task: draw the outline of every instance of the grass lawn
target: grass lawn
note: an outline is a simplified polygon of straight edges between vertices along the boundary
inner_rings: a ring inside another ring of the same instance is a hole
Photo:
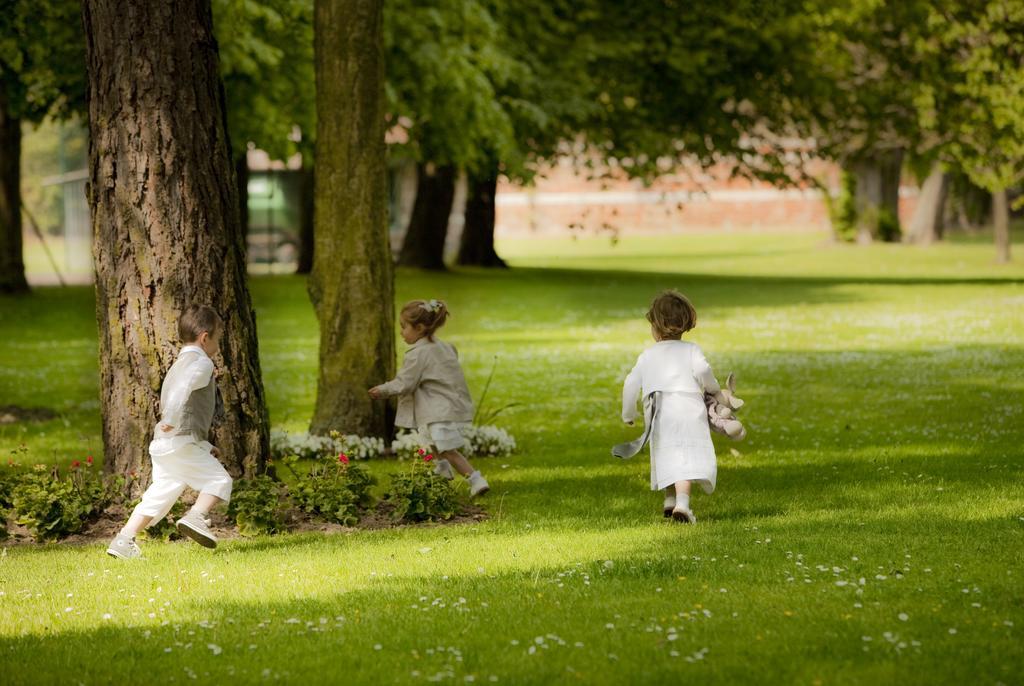
[[[498,420],[519,439],[519,456],[478,461],[494,488],[485,500],[491,518],[481,524],[228,541],[213,553],[186,543],[144,545],[145,561],[125,565],[104,556],[102,546],[11,547],[0,551],[0,683],[360,682],[635,683],[1023,683],[1024,661],[1024,265],[1020,241],[1015,265],[994,266],[990,244],[972,242],[921,249],[900,246],[826,247],[814,236],[721,234],[666,238],[513,241],[500,246],[516,269],[495,273],[464,269],[444,275],[399,272],[398,298],[445,297],[454,314],[443,335],[459,347],[475,394],[499,357],[488,404],[520,403]],[[649,492],[646,456],[623,463],[609,456],[609,447],[636,434],[617,420],[621,380],[650,338],[642,313],[654,292],[675,286],[692,297],[700,317],[692,338],[701,344],[720,378],[736,370],[749,436],[744,443],[719,442],[719,484],[714,496],[695,496],[696,527],[662,521],[659,495]],[[101,450],[92,290],[40,289],[24,300],[0,300],[0,403],[51,407],[61,416],[45,424],[0,426],[0,451],[25,442],[34,460],[63,463]],[[301,278],[253,278],[265,382],[273,425],[303,431],[315,397],[316,325]]]

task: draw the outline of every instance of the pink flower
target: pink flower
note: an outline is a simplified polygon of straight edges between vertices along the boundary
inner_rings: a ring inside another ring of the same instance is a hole
[[[339,463],[344,464],[348,464],[349,462],[349,458],[343,453],[338,454],[338,459]]]
[[[426,454],[426,452],[424,449],[420,448],[418,450],[418,454],[422,456]]]
[[[433,455],[432,454],[428,454],[423,457],[425,462],[429,462],[433,459]]]

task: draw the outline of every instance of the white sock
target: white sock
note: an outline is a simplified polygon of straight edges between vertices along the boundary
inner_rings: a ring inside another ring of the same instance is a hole
[[[684,494],[680,494],[676,496],[676,507],[685,510],[690,510],[689,501],[689,495]]]
[[[466,478],[471,481],[477,479],[482,478],[482,474],[477,470],[473,472],[467,477]]]

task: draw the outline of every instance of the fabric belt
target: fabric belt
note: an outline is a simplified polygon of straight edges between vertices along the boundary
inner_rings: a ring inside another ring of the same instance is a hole
[[[655,391],[644,397],[644,430],[641,436],[632,441],[615,445],[611,450],[613,456],[623,459],[628,459],[633,457],[641,451],[649,440],[657,413],[661,392]]]

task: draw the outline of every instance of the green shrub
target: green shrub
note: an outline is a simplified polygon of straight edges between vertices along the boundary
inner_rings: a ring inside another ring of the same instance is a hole
[[[280,507],[285,498],[284,485],[267,475],[260,475],[250,479],[241,479],[235,482],[228,510],[228,516],[234,520],[241,534],[247,536],[278,533],[283,530],[283,520]]]
[[[840,185],[839,194],[834,198],[826,192],[825,199],[830,218],[836,237],[840,240],[846,242],[852,242],[856,239],[857,229],[857,211],[855,201],[857,182],[856,175],[843,169],[840,175]]]
[[[13,500],[13,494],[17,480],[21,478],[21,472],[13,462],[5,466],[0,468],[0,541],[8,537],[8,533],[6,525],[8,518],[12,512]]]
[[[11,505],[16,521],[30,530],[37,541],[56,540],[81,531],[89,518],[100,513],[109,503],[114,489],[92,467],[90,462],[85,468],[76,459],[68,476],[63,479],[56,468],[51,471],[43,465],[39,465],[16,480],[10,494]]]
[[[412,522],[448,520],[461,510],[461,502],[452,482],[439,475],[434,474],[432,460],[414,460],[411,467],[393,475],[385,500],[394,506],[394,515],[397,519]]]
[[[347,456],[341,455],[327,463],[319,462],[306,475],[299,475],[294,468],[295,458],[286,458],[283,462],[292,472],[296,479],[289,491],[298,507],[306,513],[316,515],[328,521],[348,526],[358,523],[360,512],[374,503],[369,491],[375,480],[365,469],[349,462]]]
[[[877,230],[878,238],[886,242],[898,242],[901,237],[901,230],[898,217],[888,208],[882,208],[878,210],[877,221]]]

